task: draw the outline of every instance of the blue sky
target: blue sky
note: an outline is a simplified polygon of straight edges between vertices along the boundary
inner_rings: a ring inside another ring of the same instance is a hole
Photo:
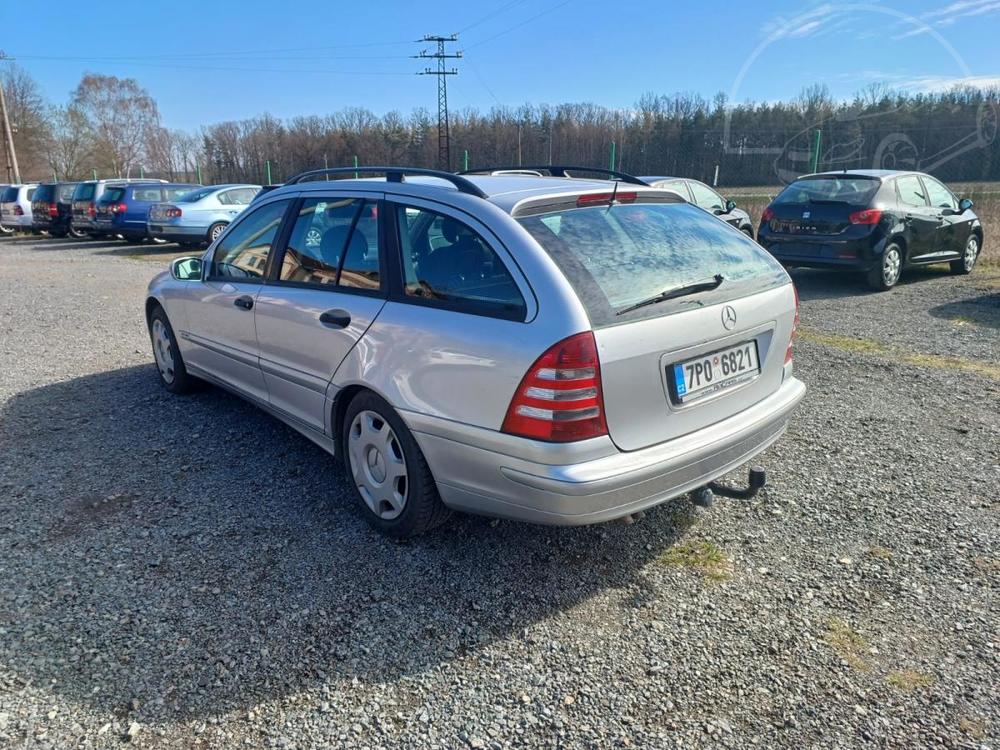
[[[795,97],[805,86],[824,82],[836,97],[847,97],[876,80],[912,90],[939,90],[958,80],[997,85],[1000,81],[1000,0],[976,0],[844,3],[794,2],[740,3],[651,0],[531,0],[332,2],[253,0],[150,0],[73,6],[41,13],[36,3],[6,1],[0,9],[3,49],[36,78],[51,101],[64,102],[85,71],[135,77],[157,100],[167,127],[194,129],[203,124],[268,112],[279,117],[330,113],[352,105],[378,112],[436,107],[435,78],[415,76],[425,61],[408,58],[425,46],[413,41],[426,34],[460,33],[459,75],[448,80],[452,108],[590,101],[612,107],[631,107],[643,93],[693,92],[710,98],[717,92],[735,93],[736,99],[777,100]]]

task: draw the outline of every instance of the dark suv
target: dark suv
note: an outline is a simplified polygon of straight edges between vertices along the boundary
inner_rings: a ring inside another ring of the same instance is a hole
[[[970,274],[983,246],[983,228],[970,199],[959,199],[940,181],[924,173],[881,170],[846,171],[804,175],[787,186],[763,211],[757,239],[783,265],[853,270],[864,273],[871,288],[887,291],[896,284],[902,271],[912,266],[948,262],[954,274]]]
[[[73,182],[42,183],[36,190],[32,199],[32,230],[46,232],[53,237],[64,237],[71,232],[71,221],[72,199],[77,183]]]

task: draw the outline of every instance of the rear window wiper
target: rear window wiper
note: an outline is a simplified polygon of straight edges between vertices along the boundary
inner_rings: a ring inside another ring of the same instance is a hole
[[[655,295],[614,311],[616,315],[621,315],[659,302],[700,292],[713,290],[717,288],[724,282],[723,274],[717,274],[709,279],[680,286],[669,288]]]

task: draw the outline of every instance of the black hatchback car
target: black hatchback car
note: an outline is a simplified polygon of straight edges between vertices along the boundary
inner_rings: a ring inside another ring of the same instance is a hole
[[[896,284],[903,270],[916,265],[948,262],[954,274],[970,274],[983,247],[983,228],[970,199],[958,199],[943,183],[924,173],[881,170],[859,170],[806,175],[789,184],[763,211],[757,239],[783,265],[853,270],[863,273],[872,289],[888,290]]]
[[[36,190],[32,198],[32,230],[48,232],[52,237],[63,237],[72,232],[70,224],[72,208],[72,199],[77,183],[73,182],[42,183]]]
[[[639,179],[654,187],[669,190],[678,194],[686,201],[690,202],[709,212],[743,232],[753,239],[754,235],[753,224],[749,214],[745,210],[738,208],[734,200],[726,200],[707,184],[692,179],[663,176],[643,176]]]

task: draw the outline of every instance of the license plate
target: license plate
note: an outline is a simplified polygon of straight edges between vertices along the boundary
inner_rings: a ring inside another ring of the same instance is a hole
[[[759,372],[759,359],[755,341],[749,341],[726,349],[672,365],[672,375],[676,397],[679,402],[686,402],[696,398],[700,398],[747,381],[755,377]]]

